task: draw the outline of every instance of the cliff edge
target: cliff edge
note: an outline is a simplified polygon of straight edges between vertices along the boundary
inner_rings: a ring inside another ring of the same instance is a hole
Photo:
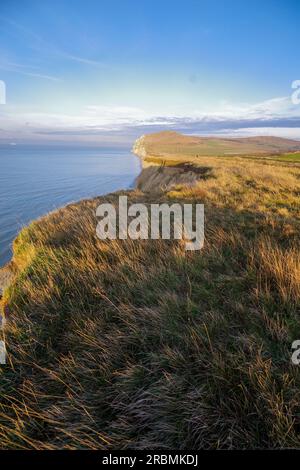
[[[249,449],[300,448],[299,417],[300,376],[298,367],[291,362],[291,345],[300,332],[299,307],[300,303],[299,212],[300,168],[290,163],[231,157],[197,157],[193,170],[180,154],[175,165],[173,160],[144,169],[146,193],[139,190],[115,193],[69,205],[38,220],[22,230],[13,245],[15,275],[3,298],[11,319],[4,325],[8,364],[0,369],[0,448],[45,450],[100,449],[107,451],[115,449]],[[205,244],[202,250],[187,252],[183,240],[165,239],[99,239],[96,234],[97,223],[96,210],[100,203],[112,203],[117,211],[120,194],[127,195],[129,204],[164,204],[205,204]],[[201,177],[194,185],[178,185],[158,195],[154,192],[161,174],[166,178],[165,170],[175,172],[173,183],[179,175]],[[164,152],[180,148],[178,135],[170,135],[170,141],[163,135]],[[136,150],[145,160],[150,156],[144,149],[146,136],[139,141]],[[157,148],[151,148],[151,157],[158,159]]]

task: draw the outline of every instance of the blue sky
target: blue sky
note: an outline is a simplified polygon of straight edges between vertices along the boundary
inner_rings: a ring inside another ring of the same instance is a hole
[[[216,0],[67,0],[54,1],[12,0],[0,0],[0,80],[6,81],[7,105],[0,105],[0,141],[44,141],[127,142],[141,133],[170,128],[190,133],[213,133],[229,135],[249,135],[266,133],[300,138],[300,105],[296,106],[291,103],[291,83],[300,77],[300,55],[297,50],[297,45],[300,15],[300,2],[295,0],[262,0],[258,1]]]

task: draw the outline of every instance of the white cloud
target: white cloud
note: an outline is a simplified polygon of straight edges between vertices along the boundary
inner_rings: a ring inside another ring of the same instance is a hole
[[[62,50],[58,47],[44,40],[43,37],[37,34],[33,31],[25,27],[21,24],[9,18],[4,17],[0,14],[0,23],[3,22],[11,28],[17,36],[21,36],[25,40],[28,47],[36,51],[42,51],[43,56],[48,55],[55,57],[60,57],[68,61],[80,63],[99,68],[108,68],[107,64],[98,60],[92,59],[88,57],[84,57]],[[42,73],[43,72],[37,73],[30,72],[31,65],[21,64],[4,63],[2,59],[2,67],[0,61],[0,69],[15,72],[24,75],[56,81],[61,81],[61,79],[50,74]]]
[[[277,128],[271,127],[253,127],[253,128],[229,129],[217,134],[218,136],[237,137],[241,137],[264,136],[274,136],[291,139],[300,140],[300,127],[291,128],[285,127],[275,127]]]
[[[45,74],[41,72],[39,72],[39,68],[28,65],[10,62],[4,61],[5,60],[0,60],[0,70],[8,71],[27,76],[35,78],[39,78],[48,80],[53,81],[62,81],[61,78],[54,76]]]
[[[45,113],[38,110],[22,109],[6,105],[1,107],[0,122],[0,139],[45,139],[52,139],[71,140],[75,138],[86,140],[101,141],[101,136],[111,134],[115,138],[117,134],[129,137],[146,132],[165,129],[173,129],[192,134],[211,134],[240,136],[245,135],[271,135],[295,138],[300,138],[300,106],[293,105],[289,97],[281,97],[254,104],[239,104],[221,103],[217,109],[206,112],[196,110],[189,113],[172,114],[162,113],[156,115],[138,107],[130,106],[111,106],[91,105],[72,113]]]
[[[219,119],[256,119],[280,117],[291,117],[295,116],[300,117],[300,106],[296,106],[293,104],[290,96],[279,97],[263,101],[263,102],[251,104],[247,103],[234,104],[224,101],[220,103],[218,108],[204,113],[200,109],[193,112],[194,117],[209,117]]]

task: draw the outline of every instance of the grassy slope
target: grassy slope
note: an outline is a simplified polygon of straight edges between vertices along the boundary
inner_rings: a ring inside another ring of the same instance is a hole
[[[158,157],[163,157],[167,159],[177,158],[182,159],[183,155],[186,158],[197,158],[201,156],[215,156],[238,155],[265,155],[280,154],[300,150],[300,142],[276,137],[269,137],[231,138],[219,138],[205,137],[189,136],[170,131],[145,135],[144,143],[149,156]]]
[[[178,186],[160,195],[160,201],[204,202],[206,213],[206,243],[202,252],[185,252],[183,243],[176,241],[99,241],[95,235],[95,209],[100,201],[117,201],[117,194],[69,206],[42,219],[21,232],[14,246],[14,260],[20,272],[4,297],[11,314],[6,334],[10,365],[0,368],[0,447],[5,448],[195,448],[238,448],[300,446],[300,368],[291,364],[291,342],[299,338],[300,324],[299,314],[300,276],[299,241],[299,214],[300,168],[291,164],[218,157],[199,159],[198,164],[211,168],[210,176],[193,187]],[[151,202],[154,196],[137,191],[129,193],[130,201]]]
[[[281,155],[278,158],[282,161],[300,162],[300,153],[289,153]]]

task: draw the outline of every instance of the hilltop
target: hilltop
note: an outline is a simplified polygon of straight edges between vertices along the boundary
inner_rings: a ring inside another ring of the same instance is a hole
[[[195,158],[203,156],[250,155],[262,155],[279,154],[300,151],[300,142],[298,141],[275,137],[264,136],[241,138],[229,138],[201,137],[184,135],[173,131],[165,131],[146,135],[137,140],[134,147],[135,151],[142,157],[155,157],[168,159],[175,158]]]
[[[20,233],[13,245],[14,278],[3,299],[5,310],[10,313],[5,332],[9,363],[0,369],[0,449],[207,449],[300,448],[300,368],[291,362],[291,344],[300,336],[300,242],[300,169],[297,163],[256,155],[253,160],[242,156],[201,156],[193,163],[182,154],[176,164],[169,161],[171,168],[149,161],[137,189],[71,204],[34,222]],[[96,208],[102,202],[111,202],[117,207],[119,194],[127,194],[130,203],[200,203],[205,205],[205,243],[202,251],[186,252],[182,240],[99,240],[96,235]],[[174,141],[187,139],[172,132],[159,137],[166,149],[174,148]],[[145,150],[140,143],[157,141],[157,137],[147,136],[135,143],[136,151]]]
[[[200,177],[204,179],[211,177],[213,168],[225,168],[232,165],[242,165],[246,168],[246,162],[256,161],[256,168],[266,165],[273,169],[276,165],[280,167],[279,172],[285,162],[296,167],[300,166],[300,152],[296,152],[300,147],[300,142],[276,137],[257,137],[234,139],[225,139],[205,137],[189,136],[172,131],[166,131],[157,133],[144,135],[135,141],[132,151],[141,158],[143,169],[136,181],[137,188],[150,192],[169,189],[175,185],[183,185],[192,186],[196,184]],[[156,171],[156,166],[160,166],[160,171]]]

